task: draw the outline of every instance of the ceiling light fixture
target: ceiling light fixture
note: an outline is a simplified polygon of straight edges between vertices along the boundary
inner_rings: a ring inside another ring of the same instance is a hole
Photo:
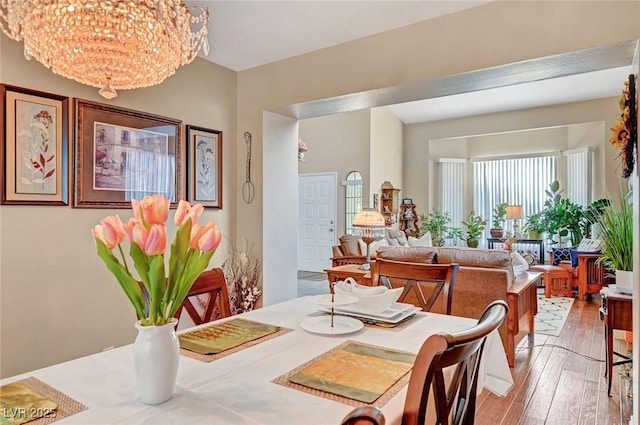
[[[116,90],[125,90],[157,85],[176,72],[178,68],[191,62],[201,49],[208,56],[209,48],[207,39],[209,14],[208,9],[196,6],[188,8],[182,0],[138,1],[94,0],[77,1],[69,0],[0,0],[0,27],[11,39],[24,42],[25,58],[33,57],[55,73],[83,84],[99,88],[99,93],[109,100],[117,96]]]

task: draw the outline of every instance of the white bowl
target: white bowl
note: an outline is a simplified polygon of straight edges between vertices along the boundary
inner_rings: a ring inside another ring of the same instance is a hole
[[[353,295],[358,298],[358,302],[348,305],[349,310],[367,313],[381,313],[387,310],[400,296],[404,288],[389,289],[382,293],[371,295],[366,295],[366,291],[362,290],[361,285],[356,296],[353,292],[346,292],[343,288],[336,286],[335,289],[336,294],[344,294]]]

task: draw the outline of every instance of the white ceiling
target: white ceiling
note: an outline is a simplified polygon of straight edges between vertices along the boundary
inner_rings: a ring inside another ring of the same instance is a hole
[[[319,1],[298,0],[290,1],[233,1],[187,1],[187,4],[208,7],[210,12],[209,33],[210,52],[206,59],[233,70],[240,71],[415,23],[480,5],[493,0],[463,1],[454,0],[442,1],[423,0],[417,1],[384,0],[370,1],[366,0],[342,1],[333,0]],[[406,124],[572,102],[619,95],[631,68],[624,67],[529,83],[434,98],[391,106],[393,112]]]

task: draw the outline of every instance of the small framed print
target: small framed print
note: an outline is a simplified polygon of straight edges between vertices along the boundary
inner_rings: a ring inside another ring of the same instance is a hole
[[[192,203],[197,203],[202,205],[206,208],[222,209],[222,131],[187,125],[186,129],[187,139],[187,200]]]
[[[2,204],[27,205],[50,205],[69,206],[69,184],[68,97],[1,84],[0,89],[2,95],[1,114],[4,124],[2,129],[4,142],[0,148],[0,163],[2,163],[0,175],[0,196]]]
[[[409,205],[413,204],[413,202],[411,198],[404,198],[403,200],[403,204],[405,205]]]

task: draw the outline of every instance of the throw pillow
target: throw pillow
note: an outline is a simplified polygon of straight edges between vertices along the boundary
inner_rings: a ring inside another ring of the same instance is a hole
[[[343,255],[348,256],[360,255],[360,252],[358,252],[358,242],[359,238],[354,235],[348,234],[340,236],[339,240],[341,249],[342,249]]]
[[[601,250],[603,241],[598,239],[590,239],[584,238],[580,243],[577,248],[577,251],[584,252],[594,252],[599,251]]]
[[[571,249],[570,253],[571,259],[571,265],[573,268],[578,267],[578,256],[581,254],[592,254],[601,253],[601,251],[600,250],[594,251],[582,251],[578,249]]]
[[[526,259],[523,258],[519,253],[515,251],[511,253],[512,266],[515,278],[521,274],[526,272],[529,268],[529,264]]]
[[[565,247],[563,248],[552,248],[553,258],[553,265],[556,266],[562,261],[570,261],[571,259],[571,249],[575,249],[575,247]]]
[[[385,238],[375,241],[370,244],[370,254],[372,258],[375,257],[375,253],[378,248],[382,246],[390,246]],[[362,255],[366,256],[367,249],[366,245],[362,239],[358,239],[360,240],[358,241]]]
[[[424,235],[419,238],[414,238],[416,237],[411,236],[408,238],[408,242],[409,246],[415,246],[432,247],[432,239],[430,233],[431,232],[426,232]]]

